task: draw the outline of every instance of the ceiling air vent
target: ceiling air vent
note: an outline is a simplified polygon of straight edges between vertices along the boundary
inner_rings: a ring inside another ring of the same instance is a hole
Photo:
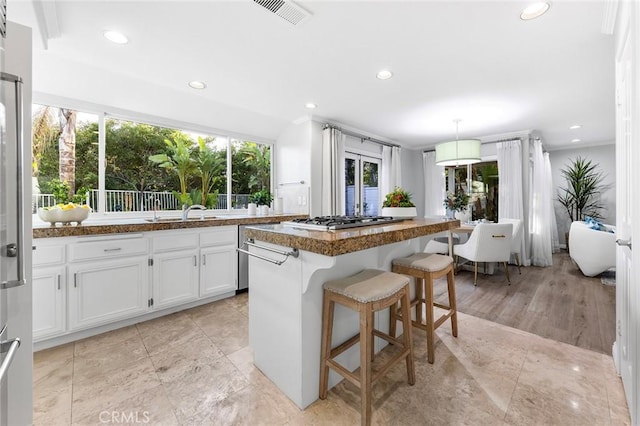
[[[300,24],[310,18],[311,14],[297,5],[290,1],[280,0],[253,0],[254,2],[287,21],[288,22],[294,25]]]

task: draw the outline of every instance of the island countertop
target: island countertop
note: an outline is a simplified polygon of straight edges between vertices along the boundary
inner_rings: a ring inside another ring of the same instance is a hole
[[[334,231],[318,231],[302,229],[280,224],[257,225],[247,228],[246,233],[247,238],[328,256],[335,256],[420,237],[453,229],[460,226],[460,220],[428,219],[413,219],[385,225],[373,225]]]
[[[219,214],[214,217],[202,219],[192,218],[186,221],[179,220],[174,217],[166,217],[154,222],[146,218],[137,217],[112,219],[88,220],[81,225],[53,226],[46,224],[33,225],[33,238],[43,238],[125,233],[177,229],[196,228],[231,225],[239,225],[277,223],[298,218],[308,217],[307,215],[291,214],[276,214],[261,216]]]

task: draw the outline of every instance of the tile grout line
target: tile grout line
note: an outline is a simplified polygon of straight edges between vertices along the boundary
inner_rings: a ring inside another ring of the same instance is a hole
[[[525,351],[525,354],[522,361],[512,392],[504,414],[503,421],[505,422],[510,409],[514,394],[519,383],[520,377],[525,364],[527,360],[529,354],[531,350],[531,344],[529,343]]]

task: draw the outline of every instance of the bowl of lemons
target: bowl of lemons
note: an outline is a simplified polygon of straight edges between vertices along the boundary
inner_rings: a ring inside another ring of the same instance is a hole
[[[59,222],[63,225],[70,225],[73,221],[79,226],[88,216],[92,209],[87,205],[72,203],[67,203],[65,204],[58,204],[54,206],[39,208],[38,211],[38,215],[43,221],[51,223],[51,226],[55,226]]]

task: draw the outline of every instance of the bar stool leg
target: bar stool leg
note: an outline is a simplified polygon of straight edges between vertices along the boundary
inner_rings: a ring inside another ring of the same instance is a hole
[[[410,299],[407,285],[405,293],[401,301],[403,329],[403,343],[405,348],[409,348],[409,354],[406,358],[406,362],[408,381],[410,385],[415,385],[415,372],[413,354],[412,328],[410,314]]]
[[[457,317],[456,294],[455,293],[455,284],[453,270],[451,268],[447,274],[448,293],[449,299],[449,306],[452,313],[451,318],[452,334],[455,338],[458,336]]]
[[[422,307],[425,301],[424,290],[425,281],[424,278],[414,277],[415,285],[415,313],[416,311],[415,317],[418,324],[422,324]]]
[[[319,399],[326,399],[328,391],[328,386],[329,368],[327,365],[327,361],[330,357],[332,337],[332,333],[334,316],[334,308],[335,302],[331,298],[327,291],[324,291],[323,303],[322,326],[321,359],[320,378],[320,386]]]
[[[430,275],[427,279],[423,279],[424,283],[426,312],[426,322],[427,344],[427,348],[428,362],[433,365],[434,361],[434,321],[433,288],[433,279]]]
[[[372,386],[371,369],[371,354],[373,350],[373,323],[370,319],[373,313],[370,304],[365,304],[360,307],[360,379],[361,401],[361,425],[366,426],[371,424],[372,409],[371,406],[371,390]]]
[[[396,337],[397,323],[397,303],[391,304],[390,311],[389,335],[393,337]]]

